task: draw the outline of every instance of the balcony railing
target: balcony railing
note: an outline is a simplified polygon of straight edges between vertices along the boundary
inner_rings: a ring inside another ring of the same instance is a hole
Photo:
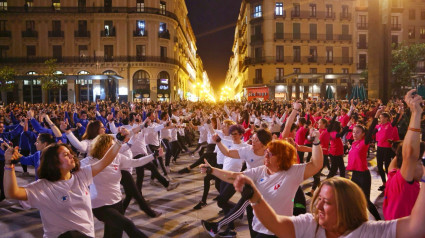
[[[263,17],[263,12],[259,11],[261,12],[257,12],[251,13],[251,19],[259,19]]]
[[[38,36],[38,32],[36,31],[30,30],[26,30],[28,31],[22,31],[22,37],[33,37],[37,38]]]
[[[11,31],[0,31],[0,37],[11,37]]]
[[[168,39],[170,39],[170,34],[168,30],[167,31],[159,32],[158,35],[159,38]]]
[[[362,22],[358,23],[357,24],[357,29],[362,30],[367,30],[368,28],[368,23]]]
[[[90,31],[74,31],[74,37],[90,37]]]
[[[253,83],[256,84],[263,84],[263,78],[261,77],[257,77],[253,79]]]
[[[352,17],[352,14],[350,13],[340,13],[340,20],[346,20],[351,21]]]
[[[246,57],[243,62],[244,66],[251,65],[267,63],[286,63],[315,64],[344,64],[349,65],[353,64],[353,58],[351,57],[335,57],[331,58],[323,57],[299,56],[293,57],[295,56],[278,57],[274,56],[269,56],[265,57],[257,57],[249,58],[251,57]]]
[[[254,34],[256,35],[251,35],[251,44],[259,43],[263,43],[263,34]]]
[[[352,39],[352,35],[344,34],[340,34],[342,35],[339,35],[338,39],[340,40],[347,41],[351,41]]]
[[[368,44],[365,42],[357,42],[357,48],[360,49],[368,49]]]
[[[64,31],[48,31],[48,37],[64,37]]]
[[[136,37],[144,37],[148,36],[148,31],[144,30],[145,31],[135,30],[137,31],[133,31],[133,36]]]
[[[291,19],[297,18],[304,19],[335,19],[335,16],[336,14],[332,12],[318,11],[298,11],[292,10],[291,13]]]
[[[391,30],[396,31],[400,31],[401,29],[401,24],[391,24]]]
[[[357,69],[360,70],[366,70],[367,68],[367,64],[363,63],[357,63]]]
[[[275,10],[274,17],[277,18],[286,18],[286,10],[283,10],[281,14],[280,13],[278,14],[277,15]]]
[[[275,33],[274,38],[276,40],[308,40],[329,41],[337,40],[342,41],[351,41],[352,39],[352,35],[344,35],[346,34],[339,35],[319,34],[304,34],[284,33]]]
[[[276,83],[286,83],[286,79],[282,77],[278,76],[275,77],[273,82]]]
[[[116,35],[115,29],[113,27],[112,30],[108,30],[108,31],[106,30],[102,30],[100,33],[101,37],[115,37]]]

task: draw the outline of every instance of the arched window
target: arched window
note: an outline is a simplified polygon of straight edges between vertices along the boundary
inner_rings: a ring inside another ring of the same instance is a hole
[[[81,71],[80,72],[79,70],[78,75],[86,75],[91,74],[87,71],[83,70]]]
[[[111,70],[106,70],[108,71],[104,71],[103,74],[104,75],[117,75],[117,73],[115,71]]]
[[[141,90],[146,91],[146,89],[149,93],[150,82],[150,78],[149,73],[143,70],[138,70],[133,76],[133,89],[136,90]]]
[[[61,71],[55,71],[54,74],[57,75],[63,75],[63,72]]]
[[[168,73],[169,72],[163,71],[161,71],[158,76],[159,79],[170,79],[170,77]]]
[[[38,73],[34,71],[30,71],[26,73],[28,74],[26,75],[38,75]]]

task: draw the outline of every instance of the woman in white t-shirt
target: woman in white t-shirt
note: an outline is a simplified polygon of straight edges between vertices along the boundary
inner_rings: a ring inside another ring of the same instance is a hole
[[[311,135],[314,139],[312,154],[313,154],[311,162],[304,164],[295,164],[297,160],[296,148],[286,141],[273,141],[268,143],[263,163],[265,165],[249,168],[242,173],[236,172],[226,171],[211,167],[208,163],[201,165],[201,172],[206,172],[215,176],[228,183],[232,183],[237,176],[243,174],[252,179],[265,197],[265,200],[269,202],[274,209],[276,209],[278,214],[287,215],[292,215],[293,211],[293,199],[298,188],[301,182],[317,173],[323,167],[323,156],[319,138],[320,134],[317,132]],[[251,237],[274,237],[274,233],[270,231],[254,216],[252,227],[255,232],[251,234]],[[205,229],[211,234],[211,230],[216,234],[221,227],[221,223],[217,224],[202,222]],[[232,154],[231,151],[226,154]],[[208,172],[207,168],[211,168]]]
[[[18,157],[18,150],[8,149],[5,154],[5,177],[4,181],[6,197],[19,200],[27,201],[30,206],[39,209],[43,225],[44,234],[43,238],[55,238],[60,236],[65,233],[78,233],[78,237],[94,237],[94,225],[90,195],[88,186],[92,183],[93,178],[113,161],[121,147],[122,142],[116,142],[103,157],[104,158],[89,166],[80,167],[79,161],[72,153],[70,147],[64,144],[54,144],[47,147],[43,150],[41,157],[41,163],[38,170],[39,180],[27,185],[26,187],[19,187],[17,183],[14,167],[11,160]]]

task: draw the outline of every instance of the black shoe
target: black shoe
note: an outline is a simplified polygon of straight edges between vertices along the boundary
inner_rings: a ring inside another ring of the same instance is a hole
[[[154,215],[149,217],[154,218],[161,216],[162,214],[162,212],[156,211],[154,211]]]
[[[378,189],[380,191],[384,191],[385,189],[385,185],[381,185]]]
[[[218,214],[220,215],[224,215],[224,210],[223,209],[219,211]]]
[[[214,198],[212,199],[215,201],[217,201],[219,197],[219,195]]]
[[[197,205],[192,208],[196,210],[202,209],[201,208],[206,206],[208,204],[204,203],[206,202],[200,201]]]
[[[190,173],[190,171],[187,167],[185,168],[184,168],[178,171],[179,174]]]
[[[234,230],[227,230],[226,228],[226,231],[218,233],[219,237],[226,238],[233,238],[237,236],[237,232]]]
[[[217,235],[218,231],[217,223],[212,222],[208,222],[204,220],[201,220],[201,223],[206,232],[212,237],[215,237]]]

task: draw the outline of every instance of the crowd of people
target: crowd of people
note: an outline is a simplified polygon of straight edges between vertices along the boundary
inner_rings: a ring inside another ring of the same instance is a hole
[[[104,237],[121,237],[124,231],[129,237],[147,237],[124,213],[133,197],[142,211],[151,217],[162,216],[145,199],[142,192],[146,168],[150,173],[150,184],[163,187],[168,191],[175,189],[180,185],[172,178],[170,166],[183,154],[192,155],[193,163],[176,172],[183,175],[198,167],[205,174],[202,198],[192,209],[201,209],[206,206],[211,180],[215,180],[215,189],[220,193],[215,199],[223,217],[218,222],[200,221],[210,236],[236,237],[234,221],[246,214],[251,237],[425,237],[425,228],[420,224],[425,213],[425,193],[423,172],[425,161],[425,117],[422,97],[412,90],[402,99],[395,99],[385,103],[380,100],[308,100],[233,102],[212,104],[204,102],[129,102],[121,103],[106,101],[52,104],[9,104],[0,108],[0,199],[18,199],[23,208],[35,208],[40,211],[45,237],[94,237],[94,217],[105,224]],[[372,180],[367,161],[376,153],[378,171],[383,185],[378,189],[385,193],[382,218],[370,198]],[[24,175],[28,174],[27,165],[35,168],[35,182],[17,185],[15,166],[22,166]],[[311,177],[313,182],[311,190],[304,194],[300,184]],[[236,204],[230,200],[238,190],[242,197]],[[310,210],[306,204],[306,196],[312,197]],[[374,218],[377,222],[368,221],[367,209]],[[121,185],[125,194],[123,199]]]

